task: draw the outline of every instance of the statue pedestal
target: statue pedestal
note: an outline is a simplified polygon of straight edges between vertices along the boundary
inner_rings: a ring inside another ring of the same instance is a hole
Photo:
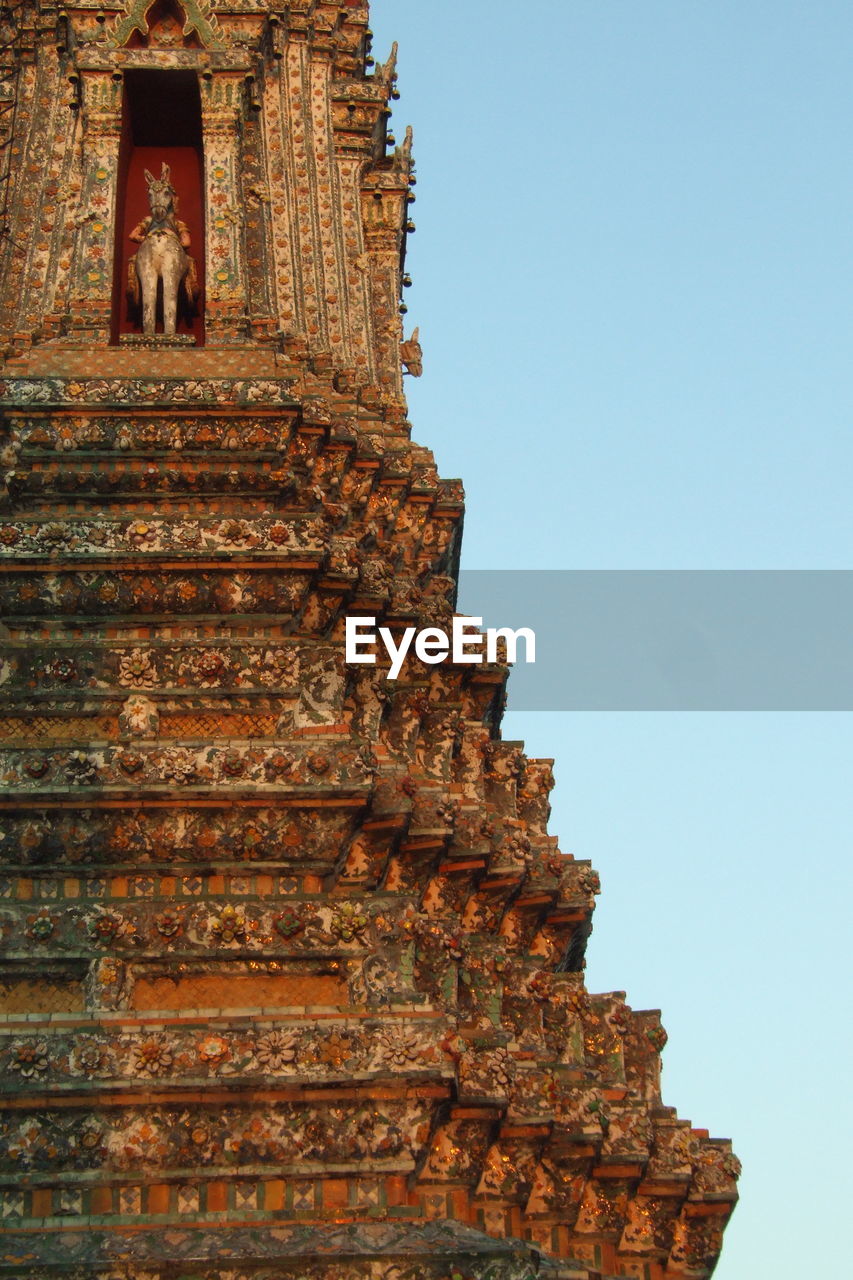
[[[162,349],[195,347],[197,343],[195,335],[191,334],[170,335],[160,334],[151,335],[137,334],[121,334],[119,340],[119,346],[137,349]]]

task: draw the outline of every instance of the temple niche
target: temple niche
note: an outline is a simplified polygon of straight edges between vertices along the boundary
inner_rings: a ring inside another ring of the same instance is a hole
[[[463,515],[462,482],[440,478],[430,449],[412,442],[402,376],[424,371],[419,330],[403,331],[405,258],[415,194],[412,132],[390,134],[396,57],[375,66],[363,0],[294,0],[276,9],[248,0],[45,8],[25,0],[3,73],[15,113],[0,120],[6,235],[0,238],[0,557],[0,688],[0,881],[0,1154],[1,1280],[707,1280],[737,1196],[738,1163],[727,1140],[711,1137],[661,1101],[659,1058],[667,1037],[657,1012],[631,1009],[624,992],[587,992],[583,964],[599,882],[590,864],[561,853],[548,828],[552,765],[500,736],[506,664],[425,666],[410,656],[398,677],[345,662],[345,618],[367,615],[393,630],[449,625],[454,615]],[[166,304],[195,259],[199,305],[168,334],[143,334],[126,298],[131,258],[144,312],[145,244],[159,226],[172,256]]]
[[[204,340],[202,293],[204,199],[202,186],[203,160],[199,95],[194,80],[179,73],[142,72],[125,77],[125,119],[120,156],[117,201],[115,259],[119,286],[114,302],[113,339],[143,330],[144,280],[141,266],[150,248],[157,247],[151,259],[164,260],[168,274],[169,260],[174,255],[177,275],[168,292],[174,293],[178,334],[190,336],[200,346]],[[156,212],[151,203],[152,191],[157,191],[157,175],[167,171],[168,205]],[[158,298],[158,332],[168,331],[163,317],[165,288],[162,272],[155,271],[154,288]],[[148,242],[141,261],[140,252],[147,238]]]
[[[164,284],[162,272],[155,272],[156,332],[171,333],[201,346],[204,342],[203,306],[204,242],[204,158],[199,74],[188,68],[154,65],[128,68],[123,77],[122,119],[116,197],[115,278],[111,340],[121,341],[122,335],[148,333],[143,316],[145,284],[139,269],[139,250],[151,225],[149,170],[158,173],[167,165],[172,195],[172,209],[161,219],[164,229],[153,228],[158,241],[150,240],[142,258],[164,259],[168,274],[170,258],[181,261],[175,289],[176,325],[167,327],[164,316]],[[146,10],[137,6],[126,23],[136,21],[123,47],[130,49],[172,50],[202,47],[194,29],[184,34],[187,19],[175,0],[157,0]],[[191,258],[187,263],[179,256],[180,249]]]

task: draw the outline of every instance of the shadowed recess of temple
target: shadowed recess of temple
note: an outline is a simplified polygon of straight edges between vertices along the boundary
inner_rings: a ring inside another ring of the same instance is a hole
[[[454,609],[463,497],[460,482],[438,478],[430,451],[410,441],[402,376],[422,370],[419,340],[403,331],[401,297],[414,182],[411,133],[388,135],[396,57],[373,64],[366,3],[298,0],[271,9],[252,0],[52,5],[21,0],[0,10],[0,314],[3,489],[0,763],[1,996],[0,1278],[85,1280],[657,1280],[711,1275],[737,1192],[732,1150],[660,1102],[660,1016],[585,990],[582,965],[598,881],[588,864],[561,854],[547,829],[552,766],[499,735],[506,666],[405,663],[400,678],[344,662],[344,618],[371,615],[391,628],[448,624]]]

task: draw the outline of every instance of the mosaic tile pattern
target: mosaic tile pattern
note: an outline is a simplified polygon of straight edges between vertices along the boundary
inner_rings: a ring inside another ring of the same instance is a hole
[[[345,617],[368,614],[393,628],[448,625],[454,612],[463,510],[461,482],[439,479],[431,453],[410,441],[402,374],[423,368],[417,331],[406,338],[399,308],[414,175],[411,131],[394,150],[385,145],[397,54],[373,65],[363,0],[296,0],[276,12],[256,0],[187,0],[184,17],[130,1],[35,15],[0,59],[18,95],[9,184],[10,235],[0,240],[1,590],[5,628],[0,641],[0,1091],[1,1280],[192,1280],[660,1280],[711,1276],[740,1171],[732,1150],[661,1103],[660,1054],[667,1038],[656,1012],[632,1010],[623,993],[588,993],[582,971],[599,879],[588,864],[562,854],[547,829],[552,769],[500,735],[507,666],[404,663],[399,678],[344,662]],[[117,344],[113,271],[124,74],[148,69],[197,77],[205,164],[205,345],[131,337]]]

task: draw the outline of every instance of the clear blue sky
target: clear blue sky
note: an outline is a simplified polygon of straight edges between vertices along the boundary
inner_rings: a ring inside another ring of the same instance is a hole
[[[407,320],[421,328],[426,374],[408,383],[415,439],[434,448],[442,475],[463,477],[468,496],[463,564],[469,568],[851,568],[853,368],[853,9],[848,0],[650,0],[372,1],[376,57],[400,40],[400,90],[393,126],[414,125],[418,180]],[[716,1280],[801,1280],[805,1274],[845,1274],[850,1101],[849,926],[853,723],[849,714],[509,714],[504,736],[525,739],[530,755],[555,756],[557,783],[551,827],[565,850],[593,861],[604,880],[589,952],[587,982],[593,990],[625,989],[634,1008],[661,1007],[671,1040],[664,1052],[664,1100],[716,1136],[731,1136],[746,1169]]]

